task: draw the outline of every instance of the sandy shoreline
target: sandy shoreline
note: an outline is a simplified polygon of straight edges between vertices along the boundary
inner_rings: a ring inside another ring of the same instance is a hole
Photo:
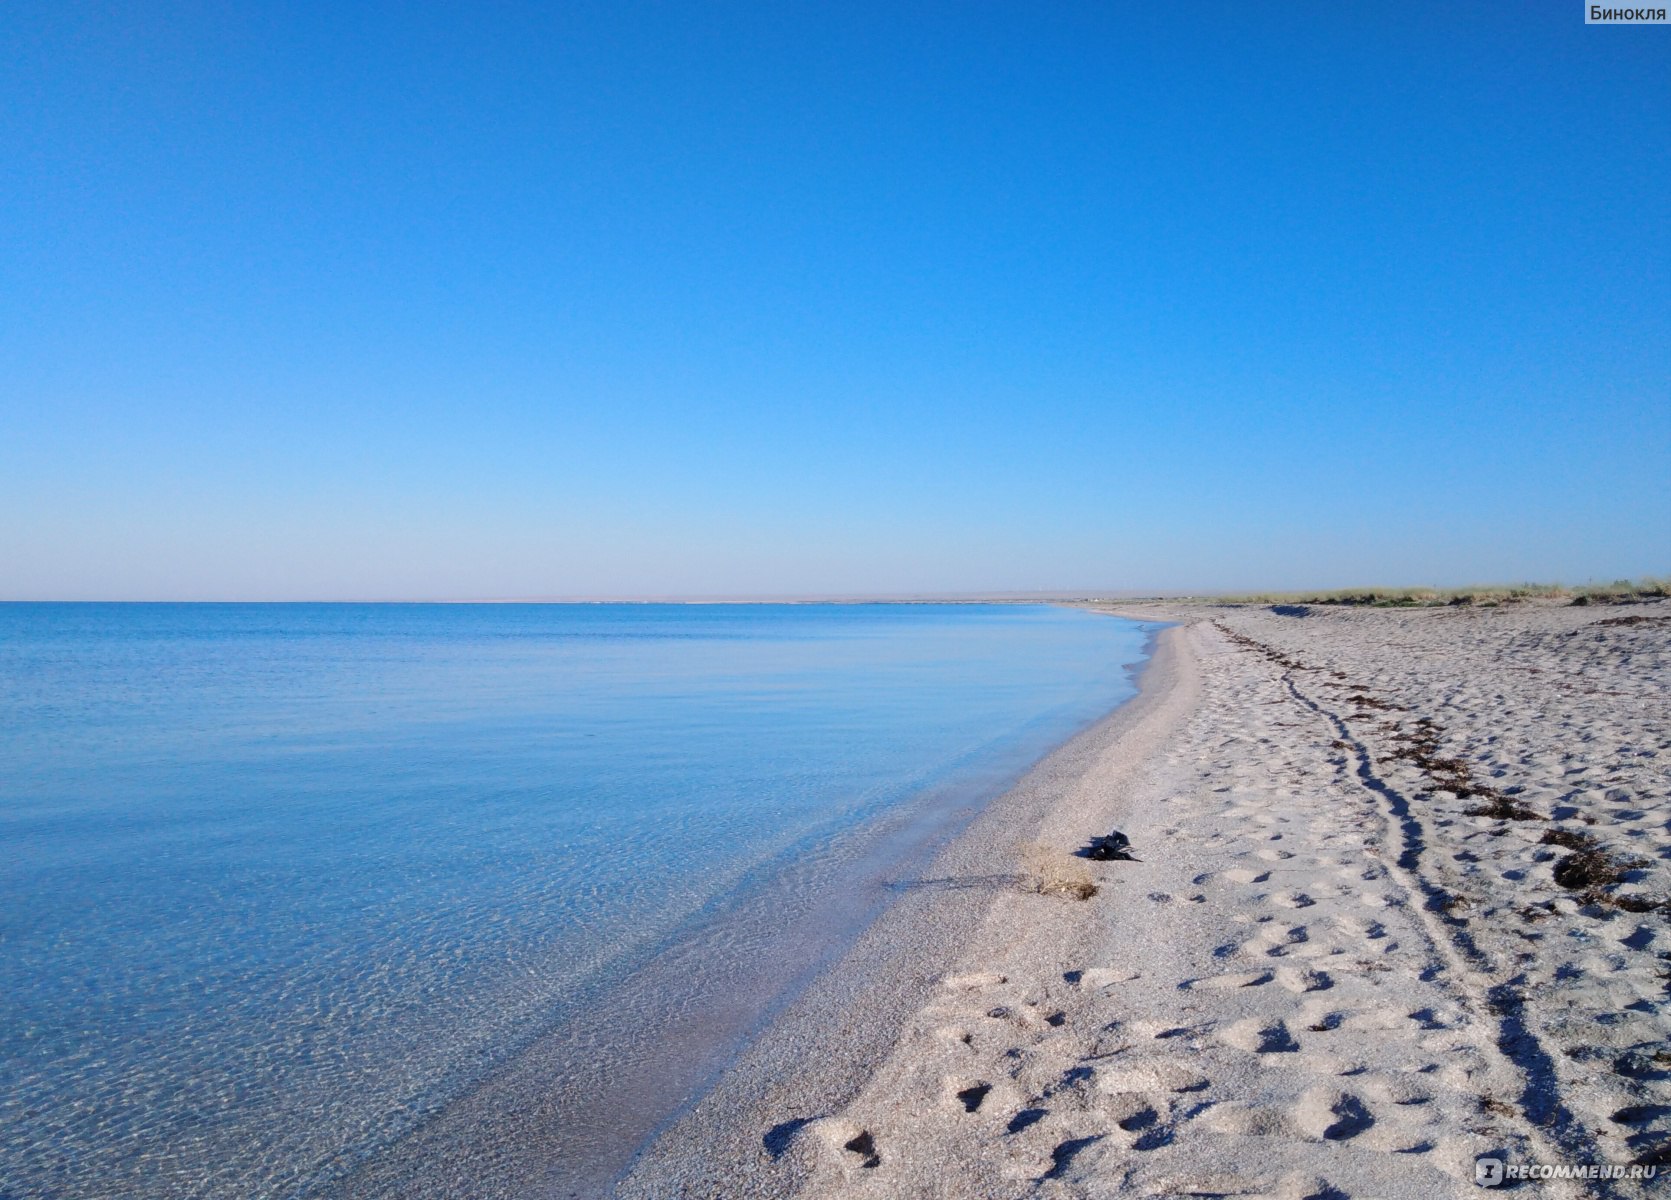
[[[1082,786],[1111,747],[1127,744],[1135,733],[1175,716],[1180,703],[1171,630],[1163,630],[1139,678],[1137,695],[1048,755],[1009,791],[988,805],[958,839],[948,845],[843,957],[778,1017],[714,1088],[655,1142],[616,1189],[620,1197],[713,1196],[782,1196],[806,1182],[806,1156],[795,1151],[809,1120],[854,1096],[898,1037],[900,1027],[935,991],[997,898],[1017,889],[1016,829],[1034,830],[1065,793]],[[1152,614],[1136,619],[1165,620]]]
[[[664,1134],[617,1189],[621,1197],[1158,1195],[1423,1196],[1473,1193],[1477,1157],[1521,1163],[1662,1163],[1671,1104],[1667,970],[1671,791],[1671,606],[1402,610],[1120,607],[1124,616],[1184,622],[1163,634],[1137,699],[1060,749],[982,815],[885,917],[762,1036],[713,1091]],[[1014,882],[1021,842],[1069,848],[1114,826],[1130,834],[1140,862],[1091,864],[1102,891],[1084,903],[1026,892]],[[1658,1184],[1536,1183],[1542,1194],[1648,1194]]]

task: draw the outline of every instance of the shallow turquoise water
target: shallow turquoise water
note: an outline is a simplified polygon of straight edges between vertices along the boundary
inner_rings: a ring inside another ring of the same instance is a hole
[[[673,606],[18,605],[0,606],[0,1197],[306,1195],[346,1159],[370,1155],[429,1117],[532,1034],[553,1028],[626,970],[851,832],[927,795],[989,786],[1129,695],[1146,627],[1084,612],[1042,607],[901,605]]]

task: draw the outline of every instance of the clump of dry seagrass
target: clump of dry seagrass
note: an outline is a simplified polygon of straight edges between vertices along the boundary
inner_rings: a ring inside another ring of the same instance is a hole
[[[1075,900],[1086,900],[1095,895],[1098,889],[1089,869],[1080,861],[1064,851],[1040,844],[1028,843],[1019,848],[1023,869],[1022,880],[1024,888],[1037,894],[1060,896]]]

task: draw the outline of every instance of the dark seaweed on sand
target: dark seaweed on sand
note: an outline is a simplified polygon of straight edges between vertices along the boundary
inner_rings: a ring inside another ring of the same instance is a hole
[[[1137,861],[1130,852],[1130,842],[1128,837],[1120,831],[1116,830],[1107,835],[1093,837],[1086,846],[1076,852],[1078,856],[1099,861]]]

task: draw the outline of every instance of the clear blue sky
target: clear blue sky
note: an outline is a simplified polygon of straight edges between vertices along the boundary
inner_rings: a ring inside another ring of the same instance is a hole
[[[123,4],[17,0],[0,8],[0,596],[12,598],[337,598],[1288,586],[1604,577],[1671,570],[1671,28],[1585,27],[1580,3],[995,3]]]

